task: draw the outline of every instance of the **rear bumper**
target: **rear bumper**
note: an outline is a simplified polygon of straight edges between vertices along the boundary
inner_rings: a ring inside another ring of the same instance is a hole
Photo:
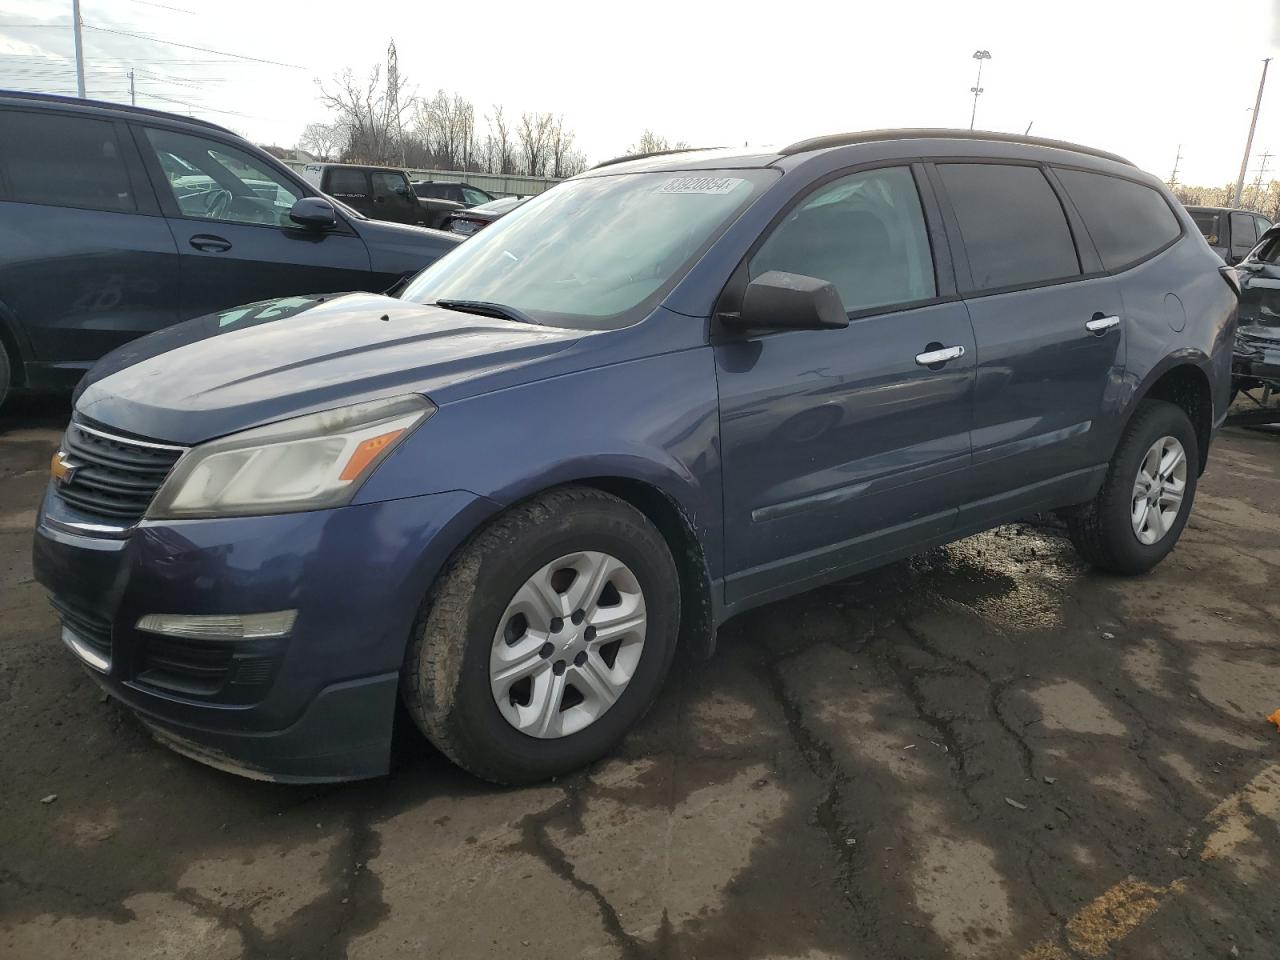
[[[163,743],[214,766],[257,777],[299,781],[351,779],[378,775],[387,771],[399,671],[412,624],[431,581],[459,541],[493,508],[489,502],[462,491],[280,516],[141,523],[121,538],[86,534],[64,525],[77,517],[50,491],[39,512],[33,550],[36,579],[48,589],[63,621],[64,637],[102,687],[137,712]],[[244,614],[296,609],[294,627],[285,637],[234,641],[176,641],[136,629],[145,614]]]

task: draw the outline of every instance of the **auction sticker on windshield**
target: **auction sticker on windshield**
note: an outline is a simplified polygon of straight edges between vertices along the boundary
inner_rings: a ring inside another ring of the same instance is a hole
[[[673,178],[662,184],[656,192],[664,194],[703,194],[722,195],[731,192],[735,187],[744,182],[742,178],[697,176]]]

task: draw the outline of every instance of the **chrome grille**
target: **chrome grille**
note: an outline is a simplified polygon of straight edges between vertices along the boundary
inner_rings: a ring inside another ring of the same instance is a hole
[[[155,494],[176,462],[185,451],[183,447],[136,440],[107,433],[72,422],[64,436],[62,448],[64,459],[73,469],[69,480],[56,482],[55,490],[70,506],[85,513],[119,522],[132,522],[142,518]]]

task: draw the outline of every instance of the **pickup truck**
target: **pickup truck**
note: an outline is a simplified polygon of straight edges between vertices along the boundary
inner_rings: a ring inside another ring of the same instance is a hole
[[[441,199],[420,197],[416,195],[405,172],[399,168],[343,164],[315,163],[304,166],[303,176],[322,192],[341,201],[369,218],[440,229],[449,214],[464,208],[463,204]]]
[[[1246,210],[1213,207],[1189,206],[1187,210],[1213,250],[1229,265],[1237,264],[1246,257],[1257,244],[1259,239],[1272,225],[1271,221],[1262,216]]]

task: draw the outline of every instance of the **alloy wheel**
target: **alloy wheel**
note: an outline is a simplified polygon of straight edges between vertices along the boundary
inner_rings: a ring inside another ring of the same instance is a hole
[[[1164,436],[1154,442],[1140,463],[1133,489],[1131,507],[1131,518],[1134,534],[1142,544],[1152,545],[1164,538],[1177,520],[1186,490],[1187,462],[1185,451],[1181,443],[1173,436]]]

